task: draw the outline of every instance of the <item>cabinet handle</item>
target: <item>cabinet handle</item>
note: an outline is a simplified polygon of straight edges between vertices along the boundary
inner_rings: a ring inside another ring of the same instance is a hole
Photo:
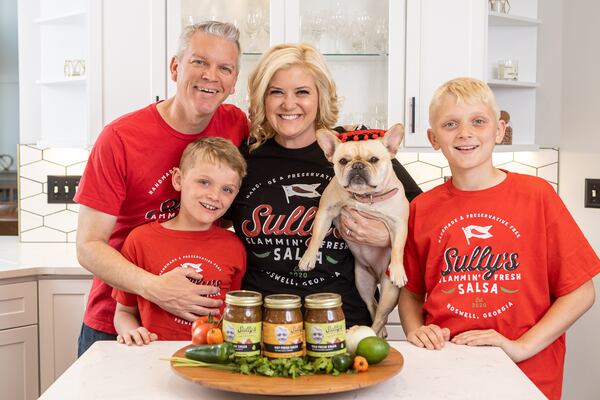
[[[155,101],[158,102],[159,100],[159,96],[157,96],[159,95],[155,96]]]
[[[411,132],[409,133],[415,133],[415,117],[416,101],[415,97],[412,97],[411,100],[411,121],[410,126]]]

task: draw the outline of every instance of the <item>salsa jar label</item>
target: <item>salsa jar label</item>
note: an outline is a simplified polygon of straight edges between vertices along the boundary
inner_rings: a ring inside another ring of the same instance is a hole
[[[263,355],[267,357],[276,358],[280,358],[303,357],[303,352],[304,338],[303,323],[275,324],[263,322]]]
[[[225,341],[229,342],[233,344],[234,352],[235,356],[239,357],[256,356],[260,355],[261,347],[261,322],[253,323],[237,323],[225,320],[223,322],[223,330],[225,337]]]
[[[311,357],[329,357],[346,352],[345,337],[346,328],[345,325],[345,320],[331,323],[313,323],[305,322],[307,349],[307,355]]]

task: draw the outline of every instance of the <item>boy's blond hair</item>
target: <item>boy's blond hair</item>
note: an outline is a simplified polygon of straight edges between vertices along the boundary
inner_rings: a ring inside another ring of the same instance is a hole
[[[220,165],[225,165],[237,172],[241,180],[246,174],[247,165],[243,157],[236,146],[228,140],[218,137],[204,137],[196,140],[188,145],[185,149],[181,157],[179,168],[183,173],[190,168],[198,161],[204,161]]]
[[[339,109],[336,86],[324,59],[317,49],[306,43],[299,44],[283,44],[275,45],[263,54],[255,68],[250,75],[248,81],[248,91],[250,98],[249,117],[251,121],[250,136],[253,141],[249,148],[253,151],[269,139],[274,137],[276,133],[267,120],[265,109],[265,100],[271,79],[279,70],[288,69],[294,66],[299,66],[307,70],[314,79],[318,94],[318,109],[315,123],[317,128],[332,128],[337,121]]]
[[[463,102],[467,104],[472,104],[478,102],[485,104],[491,108],[498,121],[500,118],[500,111],[495,98],[494,94],[488,85],[484,82],[477,79],[466,77],[461,77],[450,80],[437,89],[432,98],[429,108],[429,120],[430,126],[433,126],[432,120],[437,110],[444,95],[453,95],[459,103]]]

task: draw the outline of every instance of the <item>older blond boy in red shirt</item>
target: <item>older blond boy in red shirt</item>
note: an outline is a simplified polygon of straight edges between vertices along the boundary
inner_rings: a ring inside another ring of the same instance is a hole
[[[495,144],[501,142],[505,129],[493,93],[485,83],[471,78],[458,78],[445,83],[436,92],[430,105],[430,127],[428,137],[434,149],[441,150],[448,161],[452,174],[449,181],[417,197],[410,205],[409,232],[405,252],[405,266],[409,282],[400,294],[399,307],[402,325],[408,340],[419,347],[441,349],[446,339],[458,344],[477,346],[488,345],[501,347],[548,398],[559,399],[561,394],[565,347],[565,331],[594,303],[595,295],[592,279],[600,270],[600,261],[553,188],[542,179],[501,170],[493,167],[492,154]]]

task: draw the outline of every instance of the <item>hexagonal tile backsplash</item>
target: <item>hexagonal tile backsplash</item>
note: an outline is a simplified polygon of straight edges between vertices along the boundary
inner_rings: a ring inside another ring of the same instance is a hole
[[[20,240],[24,242],[74,242],[76,235],[78,205],[47,204],[47,175],[82,175],[90,151],[78,149],[40,148],[30,145],[19,145],[19,195],[20,199],[19,220]],[[558,149],[542,149],[534,152],[502,152],[494,154],[494,165],[510,171],[539,176],[551,183],[554,188],[558,191]],[[397,157],[422,189],[426,191],[444,182],[444,178],[451,174],[446,160],[441,153],[415,153],[401,152]]]

